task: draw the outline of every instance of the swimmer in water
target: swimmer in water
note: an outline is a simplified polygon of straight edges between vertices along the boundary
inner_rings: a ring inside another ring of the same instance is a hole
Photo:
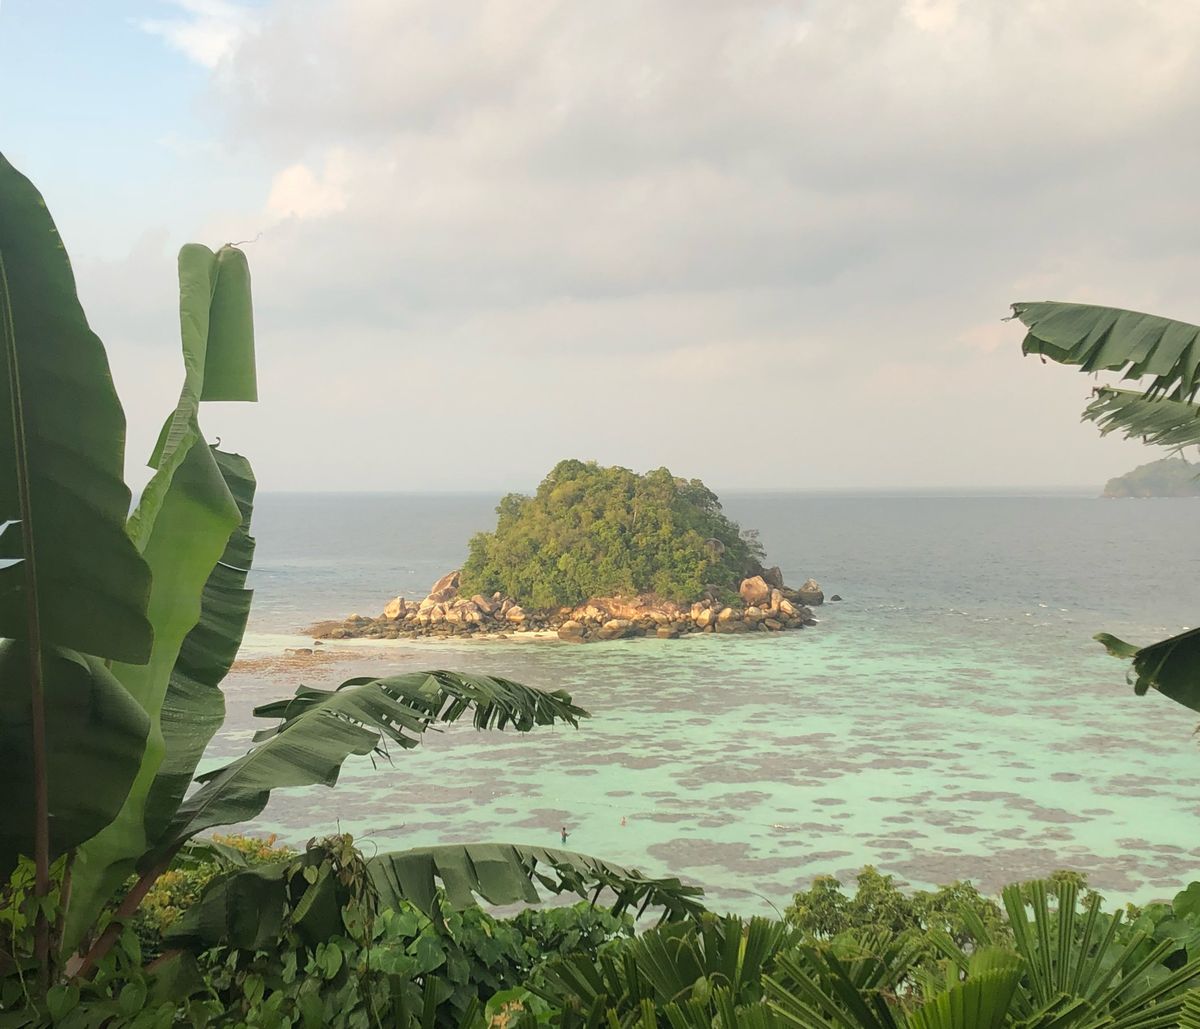
[[[625,827],[626,825],[626,817],[622,815],[620,822],[620,826]]]
[[[565,826],[560,828],[561,837],[561,841],[564,846],[567,842],[569,834]]]

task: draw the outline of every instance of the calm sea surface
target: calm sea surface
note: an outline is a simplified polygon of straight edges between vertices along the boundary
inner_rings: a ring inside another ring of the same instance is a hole
[[[1089,638],[1101,628],[1142,643],[1182,629],[1200,616],[1197,501],[1105,501],[1077,495],[1017,496],[738,494],[724,496],[726,511],[744,526],[758,528],[769,555],[794,585],[811,575],[846,601],[819,609],[820,625],[798,633],[572,646],[550,642],[405,642],[325,648],[322,661],[305,670],[272,666],[272,655],[305,639],[298,630],[319,618],[376,612],[396,593],[422,597],[436,578],[461,564],[468,536],[493,524],[495,497],[479,495],[263,495],[256,508],[256,605],[242,667],[227,680],[231,722],[214,744],[213,758],[228,758],[248,746],[254,704],[288,694],[296,681],[330,686],[353,674],[433,667],[492,672],[545,688],[566,688],[595,716],[580,727],[501,735],[457,726],[375,770],[367,760],[347,767],[338,788],[280,792],[254,828],[298,841],[340,827],[378,849],[493,839],[557,846],[559,826],[569,827],[571,848],[700,882],[718,907],[768,913],[818,873],[849,874],[868,862],[917,886],[970,877],[989,889],[1065,866],[1081,869],[1114,901],[1166,895],[1200,875],[1200,755],[1193,714],[1158,696],[1134,698],[1121,666]]]

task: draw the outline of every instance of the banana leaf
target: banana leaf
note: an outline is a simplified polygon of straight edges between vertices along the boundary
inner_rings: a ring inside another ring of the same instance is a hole
[[[217,254],[198,244],[182,247],[179,258],[180,319],[185,375],[178,404],[166,423],[151,461],[156,470],[129,522],[131,536],[154,573],[148,613],[154,626],[154,643],[149,662],[141,665],[117,663],[112,670],[150,717],[150,731],[139,773],[117,818],[78,852],[64,943],[72,947],[142,857],[153,848],[172,812],[148,812],[147,803],[169,749],[160,715],[185,640],[200,621],[206,587],[243,516],[214,450],[206,445],[198,422],[199,406],[204,399],[253,400],[257,391],[252,373],[238,387],[233,374],[254,359],[248,272],[243,254],[227,246]],[[177,744],[182,725],[178,719],[169,723]],[[220,390],[208,389],[209,372],[219,379]],[[160,805],[169,796],[160,790]]]
[[[436,895],[439,884],[453,908],[463,909],[476,903],[476,895],[494,906],[540,902],[539,886],[553,894],[572,893],[585,898],[609,889],[614,898],[609,905],[617,916],[631,909],[662,908],[662,919],[672,922],[704,911],[698,899],[703,892],[699,887],[685,885],[675,878],[656,878],[632,869],[573,852],[505,843],[483,843],[437,846],[377,855],[366,862],[383,907],[393,906],[401,899],[408,900],[433,918],[436,908]]]
[[[1161,397],[1149,398],[1141,392],[1104,387],[1096,390],[1094,398],[1083,413],[1083,419],[1095,423],[1103,436],[1115,431],[1127,438],[1138,437],[1148,444],[1177,448],[1187,446],[1200,445],[1200,405],[1184,401],[1166,399]]]
[[[1112,656],[1132,661],[1130,676],[1136,695],[1142,696],[1152,687],[1176,702],[1195,711],[1200,711],[1200,629],[1194,629],[1140,648],[1108,633],[1099,633],[1095,637]]]
[[[52,744],[46,755],[50,820],[50,861],[101,831],[122,807],[138,770],[149,727],[148,716],[100,659],[65,650],[51,648],[44,653],[43,670],[46,711],[46,737]],[[31,856],[31,832],[35,816],[31,745],[33,736],[27,697],[7,684],[27,681],[28,649],[25,641],[0,640],[0,681],[7,687],[0,690],[0,751],[4,756],[4,817],[0,821],[0,876],[8,877],[21,855]]]
[[[42,197],[29,180],[0,155],[0,398],[0,565],[0,572],[0,637],[26,639],[30,631],[28,575],[36,575],[37,615],[42,643],[111,659],[143,663],[149,655],[153,633],[146,613],[151,575],[124,528],[131,495],[123,480],[125,419],[114,388],[103,344],[90,329],[78,298],[69,259]],[[28,480],[28,521],[22,510],[18,476]],[[31,568],[26,559],[31,550],[35,560]]]
[[[344,760],[353,755],[388,754],[388,743],[405,748],[417,746],[424,732],[438,722],[451,723],[470,713],[477,729],[513,727],[520,732],[561,721],[574,725],[588,713],[575,706],[564,691],[544,692],[504,679],[433,670],[383,678],[358,677],[347,681],[333,691],[300,686],[292,698],[255,708],[256,716],[281,719],[278,725],[256,733],[254,748],[235,761],[196,778],[203,785],[183,802],[147,863],[152,863],[207,828],[245,821],[262,812],[273,789],[318,784],[335,785]]]
[[[586,898],[608,888],[616,895],[611,908],[618,914],[634,903],[663,908],[663,918],[682,918],[702,911],[697,898],[702,891],[673,879],[652,879],[638,872],[572,852],[508,844],[487,843],[444,846],[385,854],[369,859],[366,865],[377,892],[378,911],[395,907],[402,901],[411,902],[436,922],[441,919],[436,889],[440,883],[451,906],[460,910],[477,904],[477,896],[492,904],[539,903],[539,885],[554,894],[571,893]],[[338,904],[315,905],[302,912],[289,906],[289,876],[295,873],[294,863],[286,861],[235,871],[216,880],[171,928],[166,941],[173,946],[206,947],[220,944],[254,950],[277,940],[281,928],[289,918],[310,939],[319,941],[344,932]]]
[[[1180,400],[1190,400],[1200,388],[1200,326],[1152,315],[1115,308],[1064,302],[1014,303],[1013,315],[1029,329],[1023,343],[1023,353],[1040,355],[1060,363],[1078,366],[1083,372],[1122,371],[1126,380],[1153,376],[1146,394]]]
[[[205,749],[225,719],[225,701],[220,686],[236,658],[245,630],[254,593],[245,586],[256,546],[250,531],[256,482],[249,462],[239,455],[228,454],[213,447],[211,452],[230,492],[238,506],[242,520],[229,539],[225,551],[211,573],[203,591],[200,619],[181,644],[160,713],[160,725],[166,748],[146,803],[146,830],[149,838],[156,841],[169,825],[188,789]]]

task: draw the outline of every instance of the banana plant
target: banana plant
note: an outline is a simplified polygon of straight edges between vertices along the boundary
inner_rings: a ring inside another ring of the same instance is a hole
[[[1148,314],[1107,307],[1062,302],[1014,303],[1012,315],[1027,327],[1022,352],[1080,368],[1084,373],[1119,372],[1124,379],[1141,382],[1141,390],[1100,386],[1081,417],[1098,425],[1102,434],[1114,432],[1173,449],[1200,444],[1200,405],[1194,401],[1200,386],[1200,326]],[[1114,656],[1131,662],[1129,677],[1138,696],[1152,688],[1194,711],[1200,711],[1200,630],[1192,630],[1155,643],[1136,645],[1103,631],[1094,637]]]
[[[547,693],[504,680],[439,671],[408,676],[352,679],[333,692],[300,687],[292,698],[259,710],[277,723],[259,734],[248,754],[193,781],[199,761],[225,715],[221,684],[240,647],[253,595],[246,585],[255,549],[251,528],[255,480],[248,460],[207,445],[198,420],[203,401],[255,401],[257,392],[250,278],[245,255],[235,247],[184,246],[179,255],[180,321],[185,371],[183,387],[149,460],[154,473],[131,517],[129,491],[122,478],[125,424],[103,347],[84,317],[65,250],[43,200],[31,183],[0,155],[0,405],[0,716],[0,765],[6,774],[6,817],[0,825],[0,876],[7,878],[24,855],[36,866],[37,929],[34,956],[45,986],[57,958],[71,975],[86,975],[114,944],[123,925],[181,847],[201,831],[256,816],[276,787],[334,783],[347,758],[415,746],[428,728],[470,716],[478,729],[529,729],[587,716],[563,691]],[[434,849],[378,859],[381,892],[427,900],[439,886],[461,904],[481,896],[533,900],[537,884],[584,893],[612,887],[620,904],[664,903],[672,918],[695,912],[699,890],[571,853],[496,845]],[[57,910],[51,909],[50,865],[59,858],[66,864]]]

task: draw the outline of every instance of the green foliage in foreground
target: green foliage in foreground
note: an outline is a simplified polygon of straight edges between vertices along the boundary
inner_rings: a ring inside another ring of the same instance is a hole
[[[593,462],[563,460],[550,471],[532,498],[512,493],[500,500],[496,531],[474,535],[462,573],[462,593],[491,595],[497,590],[538,609],[577,603],[594,596],[652,594],[676,601],[693,601],[711,587],[723,595],[735,593],[742,578],[757,571],[763,552],[756,542],[743,536],[737,525],[724,515],[716,495],[699,480],[679,479],[663,468],[640,475],[621,467],[602,467]]]
[[[828,878],[797,894],[783,922],[701,914],[633,935],[633,919],[585,903],[499,918],[473,907],[459,912],[440,895],[432,912],[402,900],[379,905],[364,858],[345,836],[311,841],[302,855],[236,838],[200,847],[177,863],[187,875],[160,880],[159,895],[196,922],[189,882],[234,882],[281,853],[294,887],[279,920],[261,940],[208,942],[173,919],[165,928],[148,913],[137,935],[127,929],[92,980],[53,988],[45,1006],[29,1007],[15,978],[2,984],[0,1020],[4,1025],[321,1027],[427,1029],[531,1029],[536,1026],[701,1029],[1149,1029],[1200,1028],[1200,883],[1193,884],[1171,902],[1109,915],[1076,873],[1009,887],[998,904],[964,883],[908,895],[872,868],[863,869],[851,896]],[[11,895],[0,909],[0,930],[10,931]]]
[[[1123,475],[1109,480],[1104,489],[1104,496],[1111,498],[1200,497],[1200,469],[1180,457],[1170,457],[1141,465]]]

